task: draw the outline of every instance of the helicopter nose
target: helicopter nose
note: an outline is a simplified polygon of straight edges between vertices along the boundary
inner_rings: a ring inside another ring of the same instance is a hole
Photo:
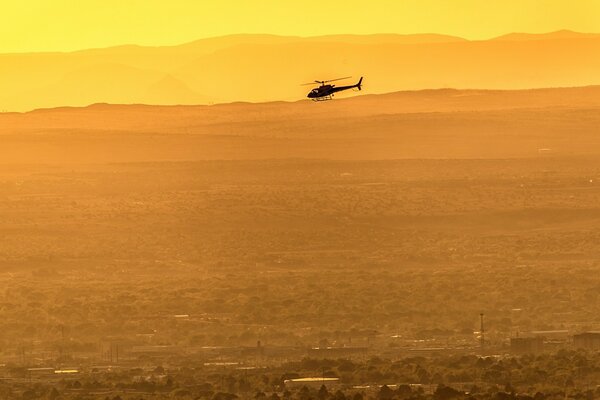
[[[314,97],[314,93],[313,92],[309,92],[307,96],[309,98],[313,98]]]

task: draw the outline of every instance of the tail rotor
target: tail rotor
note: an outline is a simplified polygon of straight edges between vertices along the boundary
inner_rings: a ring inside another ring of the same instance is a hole
[[[356,85],[356,86],[360,92],[361,89],[362,91],[362,84],[363,78],[362,76]]]

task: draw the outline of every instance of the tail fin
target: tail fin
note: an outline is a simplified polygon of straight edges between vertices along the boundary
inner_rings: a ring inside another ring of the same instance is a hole
[[[360,91],[362,88],[362,82],[363,78],[362,76],[356,85],[356,86]]]

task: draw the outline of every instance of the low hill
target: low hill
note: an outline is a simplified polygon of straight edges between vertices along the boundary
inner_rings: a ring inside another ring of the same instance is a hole
[[[319,158],[336,159],[471,158],[535,157],[553,155],[600,154],[600,140],[595,132],[600,120],[600,87],[581,87],[511,91],[446,89],[359,96],[342,100],[320,103],[309,102],[234,103],[209,106],[166,106],[98,104],[81,108],[66,107],[28,112],[0,114],[0,136],[3,142],[0,152],[1,163],[63,163],[165,161],[186,161],[216,159]]]

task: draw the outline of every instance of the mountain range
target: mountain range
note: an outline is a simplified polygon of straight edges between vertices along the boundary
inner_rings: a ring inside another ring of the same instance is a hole
[[[456,37],[436,34],[406,35],[385,34],[371,35],[335,35],[303,38],[266,35],[234,35],[200,40],[176,46],[150,47],[130,45],[70,52],[0,54],[0,111],[20,111],[59,106],[83,106],[95,103],[142,104],[208,104],[240,101],[259,102],[303,99],[312,86],[299,84],[350,75],[355,77],[350,82],[364,76],[364,93],[381,93],[432,88],[460,88],[513,89],[579,86],[600,84],[600,35],[560,31],[546,34],[527,34],[515,33],[487,40],[471,41]]]

